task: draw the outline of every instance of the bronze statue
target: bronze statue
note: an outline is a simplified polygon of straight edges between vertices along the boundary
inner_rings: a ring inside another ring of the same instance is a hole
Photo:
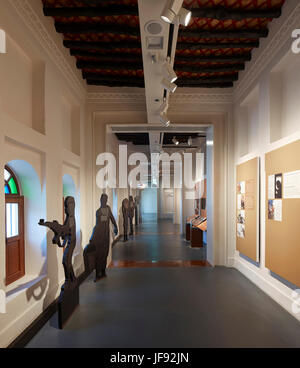
[[[124,236],[124,242],[127,242],[128,240],[128,232],[129,214],[129,201],[127,198],[123,200],[122,205],[123,222]]]
[[[135,205],[134,201],[133,196],[130,196],[129,199],[129,213],[130,229],[130,236],[134,235],[133,224],[133,219],[135,215]]]
[[[118,232],[118,228],[115,219],[109,206],[107,205],[108,197],[106,194],[102,194],[100,202],[101,202],[101,207],[97,210],[96,215],[96,222],[90,242],[86,247],[84,251],[84,259],[86,272],[88,273],[94,269],[95,267],[96,271],[95,283],[106,276],[107,258],[109,253],[110,241],[110,221],[114,226],[114,231],[117,236]],[[93,262],[91,266],[90,258],[92,258]]]
[[[38,225],[47,227],[53,231],[54,236],[51,242],[61,248],[65,248],[63,256],[63,264],[65,276],[65,282],[61,289],[61,292],[58,301],[58,324],[60,329],[64,329],[63,328],[79,304],[79,284],[75,276],[72,263],[73,254],[76,244],[76,232],[75,209],[75,201],[73,197],[67,197],[64,201],[66,218],[63,225],[60,225],[57,221],[49,222],[45,222],[42,218]]]
[[[65,248],[63,259],[63,264],[65,275],[65,283],[62,289],[71,288],[77,286],[77,280],[75,276],[72,264],[72,260],[73,254],[76,244],[76,232],[75,209],[75,201],[73,197],[67,197],[65,200],[65,210],[66,218],[63,225],[60,225],[57,221],[49,222],[45,222],[42,218],[38,225],[47,227],[53,231],[54,235],[52,243],[57,245],[61,248]],[[63,240],[63,243],[60,241]]]

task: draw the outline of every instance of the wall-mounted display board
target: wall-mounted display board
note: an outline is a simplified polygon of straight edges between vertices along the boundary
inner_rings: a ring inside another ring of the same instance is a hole
[[[236,247],[239,252],[251,259],[259,263],[260,254],[259,224],[259,177],[260,163],[258,157],[254,159],[237,166],[236,201],[237,205],[236,212]]]
[[[196,208],[198,214],[204,217],[208,216],[207,215],[206,205],[207,191],[207,179],[203,179],[205,180],[200,181],[195,184],[195,191],[196,195],[195,206],[195,210]]]
[[[295,285],[300,286],[300,140],[282,147],[266,154],[265,162],[266,176],[266,267],[278,275]]]

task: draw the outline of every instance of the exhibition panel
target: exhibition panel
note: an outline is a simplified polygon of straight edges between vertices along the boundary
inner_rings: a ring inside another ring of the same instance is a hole
[[[300,210],[300,140],[296,141],[266,154],[265,160],[266,178],[266,267],[278,275],[290,282],[296,285],[300,286],[300,270],[299,266],[300,252],[299,242],[300,236],[299,216]]]
[[[241,253],[254,261],[259,262],[260,257],[259,244],[259,174],[259,159],[258,157],[237,166],[237,182],[236,197],[237,201],[236,212],[236,227],[237,233],[236,242],[237,250]]]

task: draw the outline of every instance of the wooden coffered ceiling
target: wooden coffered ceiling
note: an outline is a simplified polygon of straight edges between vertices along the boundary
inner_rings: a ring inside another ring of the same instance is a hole
[[[234,82],[238,80],[239,71],[245,69],[245,63],[251,61],[251,53],[253,49],[259,47],[259,40],[268,36],[268,24],[275,18],[280,17],[282,6],[286,0],[184,0],[184,7],[192,11],[193,17],[189,27],[180,27],[174,68],[179,78],[175,83],[180,87],[232,87]],[[62,33],[64,45],[77,60],[77,68],[82,69],[82,74],[88,85],[93,85],[117,87],[144,87],[143,65],[137,0],[42,0],[44,7],[44,15],[54,17],[56,32]]]

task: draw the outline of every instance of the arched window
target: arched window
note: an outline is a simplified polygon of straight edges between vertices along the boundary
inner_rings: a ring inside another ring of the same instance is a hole
[[[24,197],[21,195],[17,178],[11,169],[7,166],[4,167],[4,185],[6,209],[6,286],[16,281],[25,275],[25,263],[24,240]]]

